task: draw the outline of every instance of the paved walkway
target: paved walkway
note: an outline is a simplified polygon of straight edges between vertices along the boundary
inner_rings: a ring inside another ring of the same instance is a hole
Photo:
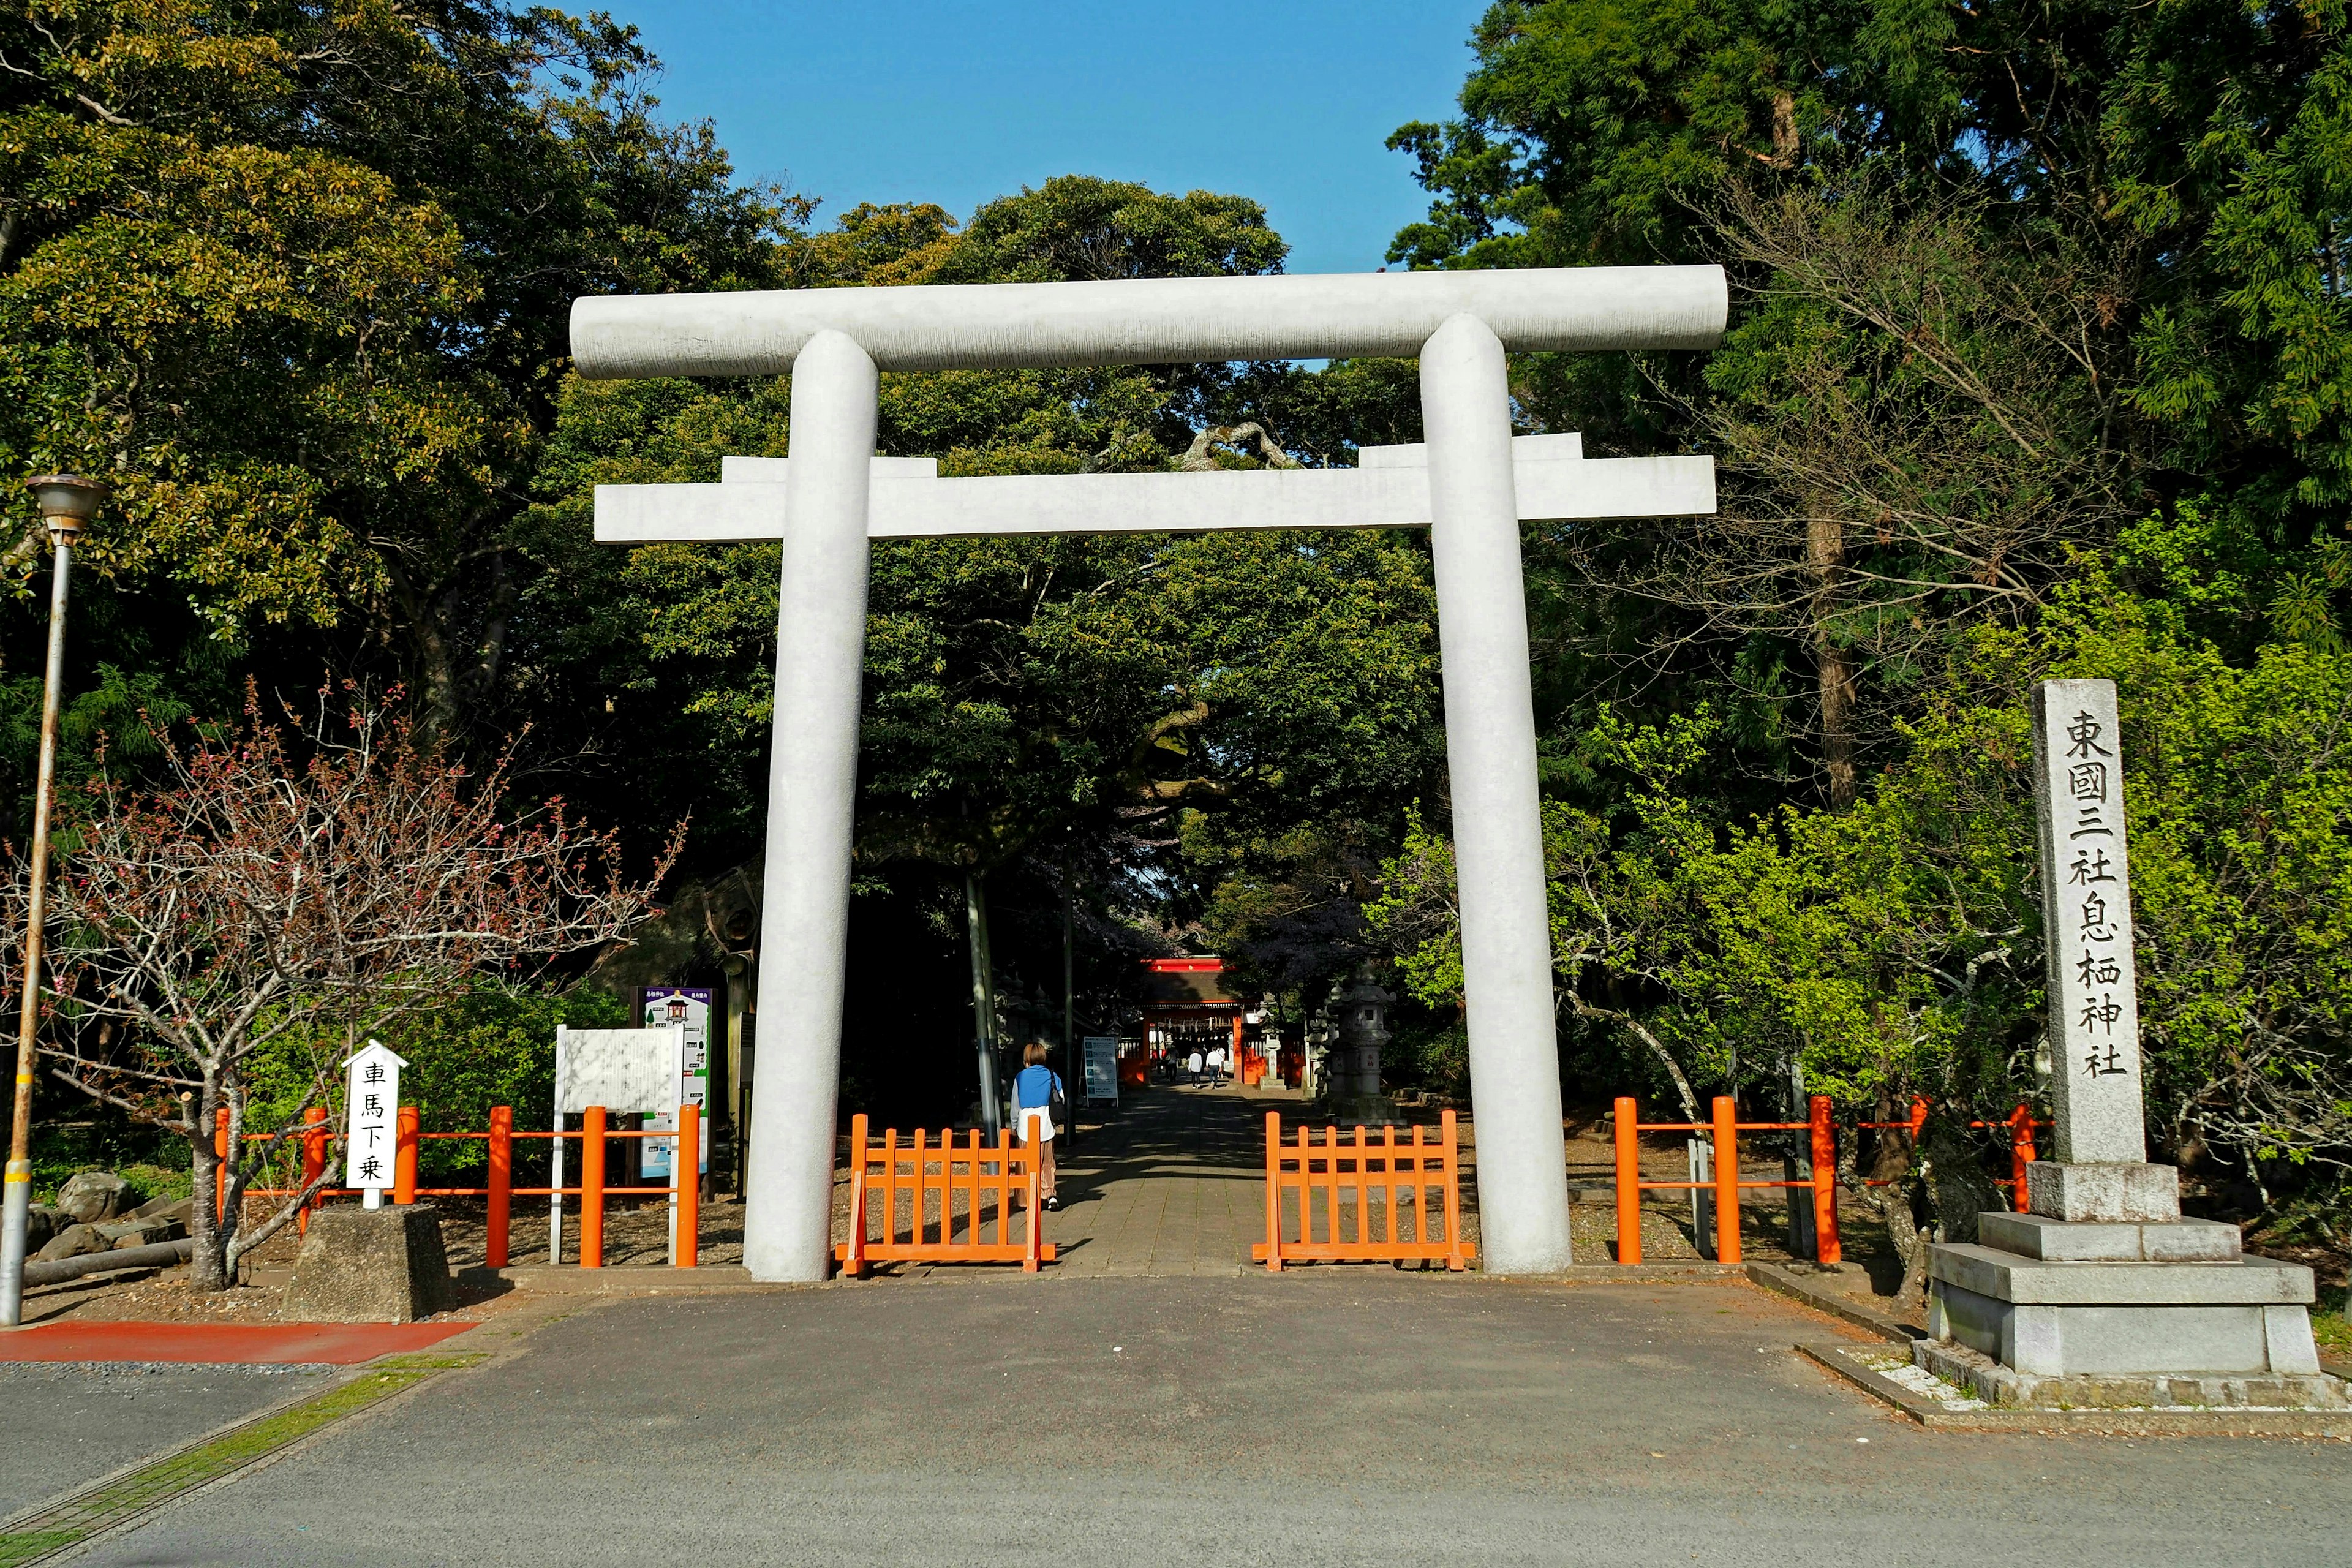
[[[1264,1236],[1264,1114],[1271,1109],[1294,1118],[1304,1101],[1292,1090],[1228,1087],[1220,1089],[1177,1087],[1128,1091],[1118,1116],[1099,1128],[1083,1129],[1076,1152],[1059,1173],[1063,1210],[1050,1218],[1045,1235],[1063,1247],[1055,1273],[1069,1277],[1234,1277],[1252,1268],[1248,1248]]]
[[[1867,1565],[2314,1563],[2338,1560],[2352,1450],[2337,1444],[2217,1439],[2138,1441],[1933,1433],[1905,1424],[1790,1352],[1790,1342],[1826,1334],[1823,1323],[1743,1285],[1584,1286],[1351,1268],[1221,1279],[1028,1277],[1003,1289],[922,1282],[613,1301],[543,1324],[520,1348],[331,1427],[267,1467],[194,1495],[74,1560],[94,1563],[297,1564],[757,1563],[1137,1565],[1436,1563]]]

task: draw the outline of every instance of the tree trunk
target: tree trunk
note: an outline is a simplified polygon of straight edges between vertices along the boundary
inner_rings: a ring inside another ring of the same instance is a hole
[[[202,1291],[221,1291],[231,1286],[226,1252],[230,1228],[219,1224],[215,1205],[221,1162],[215,1152],[214,1129],[220,1100],[217,1083],[208,1079],[193,1111],[194,1125],[187,1130],[192,1150],[193,1189],[190,1219],[191,1254],[189,1262],[191,1288]]]
[[[1818,585],[1813,598],[1811,639],[1816,666],[1822,760],[1832,807],[1841,809],[1852,805],[1856,796],[1853,710],[1855,703],[1856,667],[1851,652],[1835,642],[1832,629],[1837,605],[1838,580],[1844,549],[1844,524],[1836,516],[1814,515],[1808,522],[1808,563]]]
[[[995,1080],[995,1002],[986,909],[981,877],[974,873],[966,875],[968,940],[971,960],[981,1118],[984,1133],[992,1138],[1002,1126]]]

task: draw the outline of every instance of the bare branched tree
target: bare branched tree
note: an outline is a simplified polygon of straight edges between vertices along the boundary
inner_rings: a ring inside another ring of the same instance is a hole
[[[1711,370],[1712,398],[1689,411],[1724,468],[1723,510],[1637,540],[1618,530],[1571,530],[1558,541],[1571,585],[1658,605],[1675,634],[1646,641],[1633,658],[1669,660],[1684,647],[1768,636],[1790,642],[1812,664],[1811,703],[1798,705],[1789,729],[1815,735],[1828,798],[1841,806],[1853,800],[1869,706],[1890,689],[1864,675],[1913,668],[1957,623],[2028,620],[2065,570],[2070,547],[2103,543],[2147,505],[2146,438],[2126,399],[2122,374],[2138,253],[2129,247],[2100,250],[2058,228],[1992,255],[1981,246],[1981,215],[1946,205],[1900,207],[1864,189],[1766,195],[1736,189],[1711,217],[1723,258],[1757,284],[1748,323]]]
[[[232,1283],[237,1259],[283,1226],[334,1170],[250,1226],[242,1222],[244,1193],[275,1152],[300,1135],[304,1110],[329,1102],[339,1061],[393,1019],[432,1007],[471,975],[512,973],[557,954],[621,941],[641,919],[684,834],[681,825],[645,880],[625,878],[617,836],[572,823],[560,799],[524,812],[511,808],[508,754],[478,778],[421,739],[394,706],[349,687],[321,692],[315,714],[271,720],[250,687],[243,728],[181,740],[161,732],[166,784],[147,793],[100,776],[79,803],[53,895],[47,1054],[55,1077],[135,1118],[187,1139],[194,1174],[193,1274],[200,1289]],[[275,1103],[266,1127],[252,1127],[256,1070],[266,1056],[277,1074],[307,1085],[295,1104]],[[230,1150],[219,1222],[206,1198],[215,1190],[215,1126],[226,1110]]]

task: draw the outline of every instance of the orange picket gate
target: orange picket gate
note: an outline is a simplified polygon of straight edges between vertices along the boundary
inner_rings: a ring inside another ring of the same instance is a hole
[[[1410,1142],[1399,1142],[1395,1126],[1384,1126],[1378,1141],[1367,1140],[1365,1127],[1356,1127],[1351,1142],[1342,1142],[1337,1126],[1327,1127],[1320,1143],[1302,1126],[1295,1142],[1285,1142],[1279,1111],[1266,1113],[1266,1239],[1253,1246],[1252,1256],[1274,1273],[1289,1261],[1443,1261],[1450,1270],[1462,1271],[1476,1255],[1462,1236],[1459,1152],[1455,1112],[1446,1110],[1434,1139],[1425,1126],[1414,1125]],[[1323,1239],[1316,1239],[1317,1194],[1322,1194]],[[1286,1205],[1284,1194],[1296,1193],[1296,1203]],[[1433,1211],[1431,1194],[1441,1194]]]
[[[976,1129],[960,1147],[952,1131],[941,1131],[933,1139],[919,1128],[907,1143],[897,1130],[887,1130],[878,1144],[870,1137],[866,1115],[853,1117],[849,1152],[850,1198],[847,1241],[835,1247],[835,1256],[852,1278],[862,1278],[869,1263],[897,1261],[1019,1263],[1027,1273],[1057,1259],[1056,1245],[1042,1237],[1039,1164],[1033,1145],[1014,1142],[1009,1130],[1000,1130],[993,1143],[984,1143]],[[1026,1221],[1014,1226],[1015,1199]],[[901,1224],[901,1196],[908,1212]]]

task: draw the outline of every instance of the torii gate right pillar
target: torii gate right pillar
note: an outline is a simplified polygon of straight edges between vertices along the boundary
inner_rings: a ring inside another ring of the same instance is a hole
[[[1420,363],[1465,992],[1483,1268],[1496,1273],[1549,1273],[1570,1266],[1571,1254],[1528,644],[1505,346],[1476,316],[1450,318],[1423,346]]]

